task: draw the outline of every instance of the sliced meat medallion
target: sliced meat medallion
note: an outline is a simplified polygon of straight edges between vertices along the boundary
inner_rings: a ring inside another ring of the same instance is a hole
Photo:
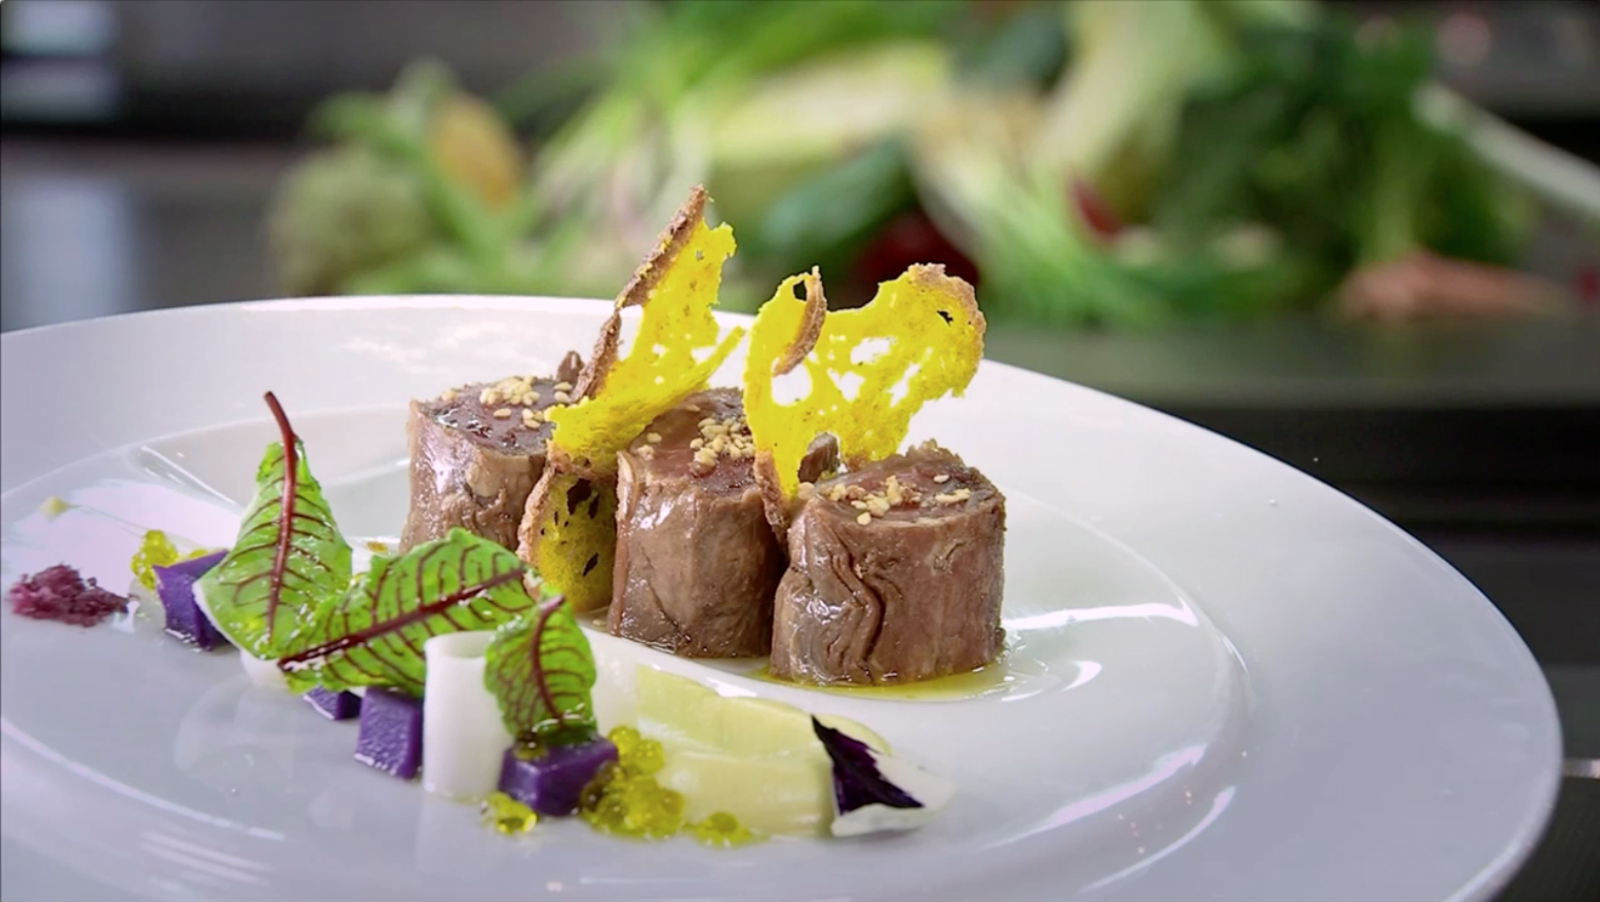
[[[449,390],[434,399],[412,402],[407,428],[410,459],[410,506],[401,537],[401,551],[444,536],[453,527],[459,527],[511,549],[517,548],[517,532],[528,496],[544,470],[547,441],[554,427],[543,419],[546,410],[569,402],[575,370],[571,354],[554,379],[511,377],[492,383],[476,383]]]
[[[969,671],[995,661],[1003,647],[1001,619],[1005,509],[1003,495],[990,481],[951,452],[929,443],[819,484],[801,486],[802,501],[788,533],[789,565],[776,594],[771,665],[774,676],[799,682],[874,684],[906,683]]]
[[[714,388],[692,396],[657,419],[619,457],[617,529],[618,537],[608,627],[613,634],[689,657],[742,657],[766,655],[771,645],[772,598],[785,566],[783,548],[766,520],[761,493],[753,474],[753,450],[738,391]],[[837,465],[831,439],[812,456],[815,468]]]

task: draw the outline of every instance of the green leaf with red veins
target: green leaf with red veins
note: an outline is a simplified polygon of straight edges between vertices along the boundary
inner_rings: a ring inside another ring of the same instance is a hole
[[[279,656],[314,610],[347,590],[352,577],[352,550],[339,531],[319,485],[309,469],[304,449],[276,398],[269,392],[265,397],[280,430],[281,440],[269,445],[257,471],[255,496],[241,521],[240,530],[231,550],[198,584],[199,596],[213,624],[236,646],[261,659]]]
[[[520,741],[561,744],[589,739],[595,730],[591,691],[597,676],[591,649],[569,605],[559,596],[502,627],[486,650],[485,686],[498,699],[506,729]]]
[[[293,642],[294,651],[278,660],[295,690],[318,685],[330,692],[370,686],[391,688],[421,697],[425,681],[424,642],[433,637],[450,633],[492,630],[534,608],[536,603],[523,584],[526,567],[513,553],[495,543],[455,527],[446,537],[418,546],[399,558],[375,557],[371,567],[344,596],[328,602]]]

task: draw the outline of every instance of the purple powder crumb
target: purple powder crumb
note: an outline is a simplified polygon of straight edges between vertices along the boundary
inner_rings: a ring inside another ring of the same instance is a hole
[[[6,596],[16,614],[37,619],[54,620],[86,627],[93,626],[112,613],[121,613],[127,611],[127,599],[99,587],[93,577],[85,581],[75,569],[64,564],[59,564],[32,576],[25,575],[9,589]]]

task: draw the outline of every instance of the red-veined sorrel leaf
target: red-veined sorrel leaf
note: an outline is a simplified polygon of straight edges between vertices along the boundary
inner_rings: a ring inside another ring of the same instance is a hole
[[[269,391],[264,397],[279,427],[281,440],[268,446],[258,469],[256,494],[242,520],[237,540],[220,564],[207,573],[196,587],[212,622],[233,644],[262,659],[276,657],[313,610],[348,589],[352,574],[352,550],[339,532],[327,502],[309,468],[303,446],[274,395]]]
[[[293,642],[294,651],[280,658],[278,665],[290,675],[291,689],[316,684],[331,692],[365,686],[391,687],[420,697],[425,679],[424,641],[440,634],[493,629],[536,605],[522,582],[526,568],[516,555],[495,543],[455,527],[445,538],[419,545],[400,558],[376,557],[371,567],[344,596],[327,602]]]
[[[507,730],[519,740],[561,744],[566,738],[590,739],[595,727],[590,691],[597,678],[590,646],[565,599],[557,597],[501,627],[487,649],[484,680],[486,688],[497,698]]]

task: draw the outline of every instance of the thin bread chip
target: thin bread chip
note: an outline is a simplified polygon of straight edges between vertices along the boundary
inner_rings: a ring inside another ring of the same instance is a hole
[[[925,402],[950,394],[959,396],[973,377],[982,356],[986,324],[970,284],[946,273],[941,265],[913,265],[900,278],[881,284],[875,298],[862,308],[822,314],[820,324],[812,323],[818,309],[825,309],[818,273],[790,277],[761,309],[753,325],[744,382],[745,409],[756,447],[756,477],[764,482],[776,481],[776,489],[762,485],[769,519],[779,526],[798,490],[798,469],[812,439],[826,432],[836,437],[845,466],[853,467],[894,454],[908,431],[910,419]],[[811,384],[805,396],[790,404],[780,404],[773,396],[774,382],[786,364],[790,371],[803,368]],[[872,339],[887,345],[868,359],[859,359]],[[807,300],[803,303],[792,295],[795,284],[806,283]],[[860,381],[853,394],[846,393],[847,375]]]

